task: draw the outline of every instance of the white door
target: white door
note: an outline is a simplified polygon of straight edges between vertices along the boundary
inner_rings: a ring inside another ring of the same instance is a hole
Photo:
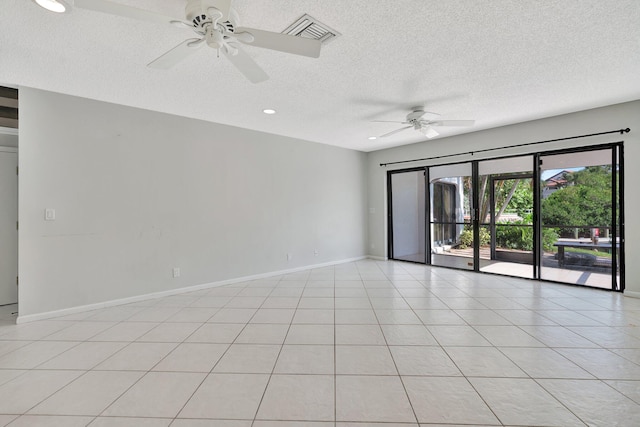
[[[17,303],[18,297],[16,278],[18,266],[18,233],[17,229],[18,181],[17,173],[18,157],[17,152],[7,152],[0,149],[0,305]]]

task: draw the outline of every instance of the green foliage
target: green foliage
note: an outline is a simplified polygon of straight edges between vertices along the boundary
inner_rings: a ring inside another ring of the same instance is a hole
[[[506,211],[511,212],[515,212],[518,216],[523,217],[531,211],[533,207],[533,191],[531,187],[532,180],[528,179],[518,180],[517,184],[515,180],[506,180],[503,190],[505,194],[515,185],[517,185],[516,189],[509,201],[504,197],[502,198],[500,203],[507,203]]]
[[[610,224],[612,215],[611,180],[611,168],[607,166],[592,166],[579,171],[567,174],[567,186],[558,190],[542,201],[542,218],[543,224],[554,225],[599,225],[604,226]]]
[[[532,179],[523,174],[522,178],[506,179],[500,179],[500,175],[484,175],[480,178],[479,189],[480,193],[479,208],[480,217],[483,222],[490,222],[489,215],[491,208],[490,203],[491,185],[491,178],[497,178],[494,191],[495,199],[495,216],[500,212],[505,213],[514,213],[521,217],[532,210],[533,204],[533,196]],[[468,203],[465,195],[465,207],[468,208]]]
[[[533,228],[530,221],[525,219],[518,221],[513,221],[505,224],[512,224],[500,226],[498,223],[496,229],[496,246],[502,248],[529,251],[533,251]],[[554,249],[553,244],[557,241],[558,237],[557,230],[552,228],[544,228],[542,231],[542,242],[543,250],[550,252]]]
[[[542,228],[542,246],[544,251],[549,252],[553,252],[557,249],[553,246],[555,242],[559,239],[558,229],[554,228]]]
[[[473,231],[469,225],[465,225],[464,229],[460,236],[459,243],[458,247],[462,249],[468,248],[473,246]],[[480,246],[485,246],[490,244],[490,236],[489,232],[486,228],[482,227],[479,231],[480,231]]]
[[[502,226],[498,225],[496,227],[496,246],[502,248],[529,251],[533,250],[533,227],[524,224],[524,221],[515,221],[507,223],[510,224]],[[518,225],[524,225],[522,226],[516,226]]]

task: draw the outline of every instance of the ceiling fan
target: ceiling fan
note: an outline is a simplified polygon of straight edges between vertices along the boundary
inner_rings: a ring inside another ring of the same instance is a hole
[[[156,23],[163,23],[193,30],[197,36],[186,40],[147,65],[152,68],[169,69],[195,52],[205,44],[216,50],[219,57],[220,51],[250,82],[257,83],[267,80],[269,77],[265,72],[240,46],[242,44],[315,58],[319,57],[322,43],[317,40],[238,26],[238,15],[231,6],[232,0],[187,0],[185,11],[185,19],[177,19],[157,13],[103,0],[75,0],[75,7]]]
[[[385,138],[408,129],[412,128],[422,133],[429,139],[437,136],[440,134],[432,127],[445,126],[471,126],[476,122],[473,120],[433,120],[425,118],[424,117],[429,114],[439,116],[439,114],[426,111],[421,107],[414,107],[412,112],[407,115],[405,121],[375,121],[373,122],[392,123],[396,123],[408,125],[380,136],[379,138]]]

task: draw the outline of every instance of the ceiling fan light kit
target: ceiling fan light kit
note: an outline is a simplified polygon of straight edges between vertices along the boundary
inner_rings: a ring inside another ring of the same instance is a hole
[[[475,122],[474,120],[431,120],[424,117],[428,114],[438,116],[441,114],[426,111],[421,107],[414,107],[410,113],[406,117],[405,121],[375,121],[373,122],[392,123],[397,123],[405,126],[380,136],[379,138],[386,138],[411,128],[422,133],[429,139],[439,136],[441,134],[432,128],[435,126],[455,127],[464,126],[473,126]]]
[[[42,7],[52,12],[59,13],[64,13],[69,11],[69,4],[64,0],[32,0],[37,4]]]
[[[131,7],[105,0],[75,0],[75,7],[149,22],[169,24],[194,31],[197,36],[186,40],[148,64],[149,67],[157,69],[169,69],[199,50],[205,44],[216,51],[217,58],[221,54],[251,82],[258,83],[270,78],[265,72],[240,45],[246,45],[314,58],[319,58],[322,45],[321,41],[312,39],[239,26],[239,18],[237,13],[232,7],[232,0],[186,0],[185,19],[176,19],[153,12]],[[34,0],[38,2],[59,2],[62,0]]]
[[[439,136],[439,133],[436,131],[430,126],[424,126],[420,128],[420,132],[424,134],[429,139]]]

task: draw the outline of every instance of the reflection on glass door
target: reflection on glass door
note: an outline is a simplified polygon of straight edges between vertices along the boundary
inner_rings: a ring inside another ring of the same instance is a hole
[[[426,205],[425,168],[415,170],[389,173],[390,205],[390,225],[391,245],[390,249],[391,259],[426,263],[425,249]]]
[[[529,278],[534,278],[534,266],[533,179],[533,157],[528,156],[483,161],[479,163],[479,209],[480,271]]]
[[[431,203],[430,233],[431,237],[431,265],[444,266],[468,269],[473,269],[474,249],[474,237],[471,220],[473,207],[472,176],[472,168],[471,163],[456,164],[429,168]]]
[[[617,147],[607,149],[540,156],[541,238],[541,279],[616,290],[619,286],[620,280],[619,258],[620,250],[619,225],[620,221]]]

